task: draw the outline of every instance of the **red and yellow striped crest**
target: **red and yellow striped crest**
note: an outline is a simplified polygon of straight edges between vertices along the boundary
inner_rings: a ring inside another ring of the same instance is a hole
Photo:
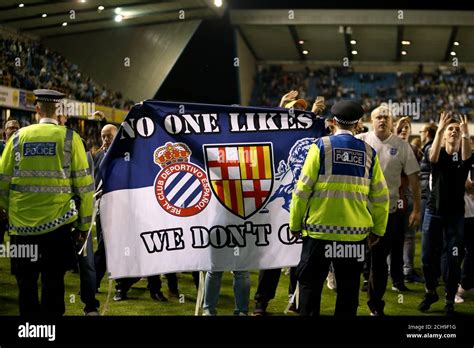
[[[242,144],[204,145],[205,158],[208,177],[214,194],[221,203],[232,213],[245,219],[251,216],[259,210],[266,202],[270,196],[273,186],[273,152],[271,143],[266,143],[262,144]]]

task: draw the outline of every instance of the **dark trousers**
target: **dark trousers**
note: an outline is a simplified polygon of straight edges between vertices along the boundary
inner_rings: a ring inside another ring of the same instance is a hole
[[[261,270],[259,273],[259,277],[257,290],[253,299],[257,302],[266,304],[275,297],[276,291],[279,281],[281,273],[281,269],[280,268],[276,269]],[[296,271],[296,267],[290,267],[290,273],[289,294],[295,293],[297,280],[295,273]]]
[[[95,311],[99,308],[100,304],[95,296],[97,287],[96,284],[96,275],[94,263],[94,256],[93,249],[92,234],[90,234],[87,241],[86,252],[86,256],[83,254],[78,255],[77,253],[83,245],[76,245],[76,256],[79,268],[80,284],[80,292],[81,300],[85,305],[84,311],[86,312]]]
[[[97,238],[98,244],[97,249],[94,254],[94,264],[96,275],[96,287],[99,288],[102,280],[105,275],[106,271],[106,257],[104,241],[103,237],[101,224],[100,215],[97,215],[96,220],[96,224]]]
[[[319,316],[322,288],[332,261],[337,285],[337,294],[335,312],[335,316],[356,316],[359,303],[359,297],[360,277],[362,270],[362,260],[355,257],[326,257],[327,246],[333,247],[333,242],[306,237],[303,240],[301,259],[296,269],[296,275],[300,285],[299,296],[299,301],[300,315],[305,316]],[[365,255],[365,241],[355,243],[343,242],[338,242],[338,245],[348,245],[359,246]]]
[[[60,316],[65,313],[64,290],[64,278],[65,272],[75,262],[74,257],[74,248],[71,237],[71,225],[66,225],[46,234],[37,236],[11,236],[11,244],[20,247],[37,247],[38,255],[37,262],[29,258],[16,258],[12,259],[12,270],[16,278],[19,290],[19,307],[20,315],[47,315]],[[38,295],[38,280],[41,273],[41,304]]]
[[[470,218],[465,218],[464,223],[465,224],[464,231],[464,235],[465,253],[462,270],[461,281],[461,285],[463,289],[468,290],[474,287],[474,217]]]
[[[368,287],[368,307],[373,312],[383,312],[385,304],[383,300],[387,285],[388,273],[387,257],[391,252],[391,270],[392,282],[399,279],[403,283],[403,246],[404,236],[402,232],[397,230],[397,213],[390,213],[388,219],[385,235],[372,247],[369,253],[370,261],[370,271]]]
[[[390,273],[392,284],[404,283],[404,279],[403,266],[404,265],[403,254],[405,238],[405,227],[406,211],[402,210],[398,210],[395,214],[395,219],[394,226],[391,227],[390,235],[390,248],[389,252],[390,256]]]
[[[422,231],[422,262],[426,285],[426,290],[435,291],[438,284],[437,279],[437,268],[440,263],[442,254],[445,254],[446,262],[446,271],[442,273],[445,282],[446,300],[450,301],[454,301],[455,296],[461,276],[461,264],[463,251],[464,219],[463,213],[452,214],[443,216],[435,215],[427,209],[425,215]]]
[[[138,277],[136,278],[123,278],[117,280],[116,289],[124,292],[128,292],[131,287],[142,278]],[[151,294],[161,292],[162,283],[159,275],[155,275],[147,277],[148,283],[148,287]],[[177,294],[178,292],[177,278],[176,273],[170,273],[165,275],[167,279],[168,283],[168,287],[169,291]]]

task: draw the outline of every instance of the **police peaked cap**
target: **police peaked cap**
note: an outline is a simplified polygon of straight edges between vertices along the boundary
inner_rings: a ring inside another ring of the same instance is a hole
[[[55,90],[45,89],[37,89],[33,91],[33,92],[35,96],[36,97],[35,102],[48,102],[55,103],[60,102],[64,97],[66,95]]]
[[[353,101],[347,100],[342,100],[337,102],[333,105],[331,109],[331,113],[336,121],[341,124],[349,125],[357,123],[364,113],[364,111],[361,105]]]

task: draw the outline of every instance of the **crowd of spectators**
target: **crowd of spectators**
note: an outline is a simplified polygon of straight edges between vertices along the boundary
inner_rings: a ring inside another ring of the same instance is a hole
[[[37,41],[25,41],[0,36],[0,84],[10,87],[31,90],[42,88],[58,90],[66,94],[68,98],[84,102],[93,102],[97,104],[128,110],[134,105],[133,101],[125,99],[119,91],[112,91],[105,86],[97,83],[82,73],[77,65],[69,61],[58,53],[50,50]]]
[[[329,107],[336,101],[340,99],[352,99],[361,103],[367,112],[384,103],[419,103],[421,117],[413,120],[423,122],[436,121],[440,110],[449,111],[468,114],[471,120],[474,107],[474,75],[468,74],[464,68],[445,70],[438,69],[428,74],[421,65],[412,73],[360,73],[351,68],[328,66],[312,70],[307,67],[300,71],[288,71],[276,65],[258,67],[252,96],[251,105],[260,106],[277,106],[282,95],[291,90],[299,90],[299,98],[303,98],[311,102],[319,95],[324,96]]]

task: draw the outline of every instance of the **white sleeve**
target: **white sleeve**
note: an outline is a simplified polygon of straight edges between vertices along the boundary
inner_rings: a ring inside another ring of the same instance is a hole
[[[404,143],[403,150],[404,154],[404,158],[403,169],[404,172],[407,176],[420,171],[420,167],[412,149],[409,143],[405,142]]]

